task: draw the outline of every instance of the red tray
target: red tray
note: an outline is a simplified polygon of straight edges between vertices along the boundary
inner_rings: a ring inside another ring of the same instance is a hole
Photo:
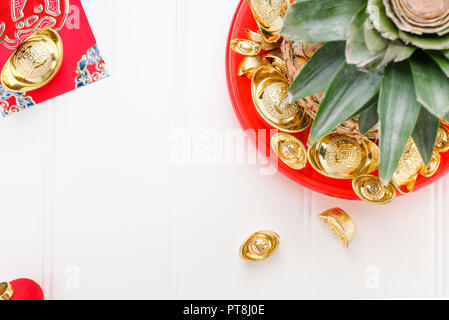
[[[232,39],[239,38],[246,39],[245,29],[250,29],[257,32],[257,26],[250,9],[247,0],[241,0],[235,13],[230,29],[226,46],[226,72],[228,88],[231,100],[236,114],[244,130],[251,129],[256,130],[256,135],[250,135],[252,140],[257,146],[257,141],[264,141],[263,145],[257,147],[265,153],[266,156],[273,157],[274,152],[270,152],[270,141],[269,137],[258,138],[257,133],[259,129],[264,129],[268,130],[273,129],[265,123],[257,112],[253,104],[251,96],[251,81],[245,77],[238,77],[237,72],[242,56],[234,52],[229,48],[229,44]],[[338,198],[353,200],[359,199],[353,191],[351,180],[343,180],[328,178],[316,172],[308,163],[305,169],[299,171],[291,169],[279,160],[278,166],[278,170],[301,185],[319,193]],[[441,163],[439,169],[434,176],[429,178],[419,177],[414,190],[418,190],[429,185],[444,176],[449,171],[449,153],[441,154]],[[308,131],[294,135],[306,144]]]

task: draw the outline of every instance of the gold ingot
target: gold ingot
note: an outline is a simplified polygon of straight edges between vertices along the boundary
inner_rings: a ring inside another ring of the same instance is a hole
[[[243,75],[247,76],[251,80],[253,76],[255,71],[264,64],[264,61],[262,57],[258,56],[249,56],[243,58],[239,66],[238,72],[238,76],[243,76]]]
[[[273,43],[278,41],[280,37],[279,34],[283,26],[284,22],[284,17],[290,4],[288,0],[248,0],[249,5],[263,37],[266,42]]]
[[[434,151],[431,159],[429,164],[426,166],[424,163],[420,170],[420,174],[425,177],[430,177],[434,175],[437,171],[440,165],[441,159],[440,153],[436,151]]]
[[[322,213],[318,215],[319,219],[326,222],[332,233],[339,237],[343,245],[348,248],[356,232],[356,225],[349,215],[346,212],[339,208],[333,208]]]
[[[265,40],[259,32],[255,32],[251,30],[247,29],[246,34],[249,40],[251,40],[260,44],[263,51],[268,51],[275,50],[279,48],[281,44],[281,40],[273,43],[266,42]]]
[[[18,92],[28,92],[42,87],[52,81],[59,71],[61,67],[63,58],[63,46],[61,38],[56,31],[46,28],[37,31],[31,35],[22,43],[17,48],[10,57],[4,66],[1,75],[1,81],[5,88],[11,91]]]
[[[272,65],[278,70],[284,74],[287,74],[287,68],[285,63],[282,57],[280,50],[276,50],[265,55],[264,59],[268,63]]]
[[[249,56],[256,56],[260,53],[262,49],[260,44],[256,42],[250,40],[240,39],[233,39],[230,44],[231,49],[235,52],[242,55]]]
[[[449,151],[449,129],[447,129],[444,125],[440,125],[435,145],[436,151],[443,153]]]
[[[307,161],[307,156],[306,149],[302,142],[298,139],[290,134],[284,133],[277,133],[272,137],[271,141],[271,145],[273,149],[277,155],[285,164],[293,169],[298,170],[305,168]]]
[[[379,177],[369,174],[364,174],[355,178],[352,183],[353,189],[357,196],[361,199],[369,203],[376,204],[386,204],[392,202],[396,196],[396,192],[395,188],[391,182],[386,186],[383,185]]]
[[[425,165],[422,159],[418,149],[412,138],[410,138],[407,144],[404,152],[399,162],[398,167],[394,173],[392,181],[395,187],[403,194],[410,193],[413,189],[417,180],[418,175],[423,165]]]
[[[250,261],[260,261],[265,259],[271,256],[277,249],[279,245],[280,239],[279,235],[273,231],[264,230],[255,233],[250,236],[242,245],[240,249],[240,257],[245,260]]]
[[[367,139],[360,141],[350,136],[337,133],[332,133],[325,136],[311,147],[308,151],[308,158],[309,162],[316,171],[325,176],[338,179],[352,179],[359,175],[373,172],[378,168],[379,156],[379,149],[376,144]]]
[[[0,282],[0,300],[10,300],[12,296],[14,291],[10,283],[6,282],[2,282],[1,284]]]
[[[292,104],[284,104],[288,96],[289,83],[285,75],[271,65],[264,65],[256,70],[253,76],[251,86],[253,102],[259,114],[268,124],[281,131],[290,133],[294,133],[303,131],[310,126],[312,119],[306,113],[303,107],[296,102]]]

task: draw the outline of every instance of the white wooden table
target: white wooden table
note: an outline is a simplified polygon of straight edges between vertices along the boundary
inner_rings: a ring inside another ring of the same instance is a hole
[[[173,151],[178,129],[192,134],[191,152],[203,152],[213,137],[240,128],[228,97],[224,70],[226,39],[229,25],[238,0],[192,0],[156,1],[84,0],[83,4],[111,73],[112,77],[86,88],[66,95],[1,121],[0,136],[2,175],[0,181],[0,218],[2,238],[0,245],[0,280],[7,280],[27,276],[43,284],[47,299],[135,298],[140,299],[255,298],[344,298],[439,297],[449,295],[448,252],[449,220],[446,216],[449,177],[426,189],[396,200],[393,204],[381,207],[329,198],[304,189],[280,174],[268,176],[259,175],[259,166],[252,164],[219,164],[200,156],[192,163],[176,164]],[[281,246],[275,256],[261,263],[249,264],[239,259],[237,251],[244,238],[254,231],[266,228],[273,229],[281,235]],[[315,215],[333,206],[340,206],[350,213],[358,225],[358,233],[349,249],[345,249]],[[194,136],[199,129],[202,136]]]

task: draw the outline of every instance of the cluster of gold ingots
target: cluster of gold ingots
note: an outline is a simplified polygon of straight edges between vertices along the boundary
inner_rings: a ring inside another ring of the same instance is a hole
[[[366,138],[362,140],[340,133],[331,133],[306,149],[303,143],[292,134],[306,130],[311,124],[313,120],[299,103],[285,104],[290,84],[286,76],[287,68],[281,54],[279,32],[282,27],[282,21],[290,3],[286,0],[278,0],[269,2],[261,0],[248,0],[253,14],[259,27],[259,31],[246,30],[247,39],[233,39],[230,44],[232,50],[244,56],[238,70],[238,75],[248,77],[251,81],[252,98],[258,114],[271,126],[281,131],[272,137],[271,142],[272,147],[281,161],[294,170],[303,170],[308,162],[317,171],[325,176],[337,179],[351,179],[354,191],[358,197],[370,203],[385,204],[393,201],[396,196],[396,189],[403,194],[411,192],[419,175],[429,177],[437,172],[440,162],[440,153],[449,151],[449,131],[446,123],[442,120],[433,157],[429,165],[425,165],[414,142],[410,139],[393,179],[388,186],[383,185],[378,177],[371,174],[378,169],[379,149],[376,143]]]
[[[244,241],[240,248],[240,257],[247,261],[254,262],[263,260],[274,254],[280,244],[280,237],[275,231],[263,230],[254,233]],[[356,224],[346,212],[339,208],[332,208],[318,215],[318,218],[326,223],[331,231],[339,238],[344,247],[348,248],[356,232]]]

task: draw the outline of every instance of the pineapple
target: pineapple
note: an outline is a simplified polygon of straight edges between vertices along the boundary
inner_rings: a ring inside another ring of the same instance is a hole
[[[424,163],[429,164],[432,158],[441,118],[449,119],[449,1],[445,0],[299,0],[288,8],[281,34],[284,38],[282,50],[292,84],[289,92],[290,102],[299,101],[314,118],[308,142],[314,143],[330,132],[335,131],[373,139],[379,138],[380,153],[379,175],[385,186],[390,182],[407,145],[412,136]]]
[[[282,55],[287,69],[287,76],[290,82],[293,82],[307,62],[321,46],[320,44],[301,44],[295,43],[287,39],[283,39],[281,46]],[[333,132],[349,135],[359,140],[366,138],[377,140],[378,138],[378,134],[377,125],[369,131],[362,135],[358,124],[358,117],[355,117],[344,122],[334,129]],[[315,95],[303,98],[299,100],[300,105],[304,107],[307,113],[313,118],[315,118],[319,105],[324,94],[324,91]]]

